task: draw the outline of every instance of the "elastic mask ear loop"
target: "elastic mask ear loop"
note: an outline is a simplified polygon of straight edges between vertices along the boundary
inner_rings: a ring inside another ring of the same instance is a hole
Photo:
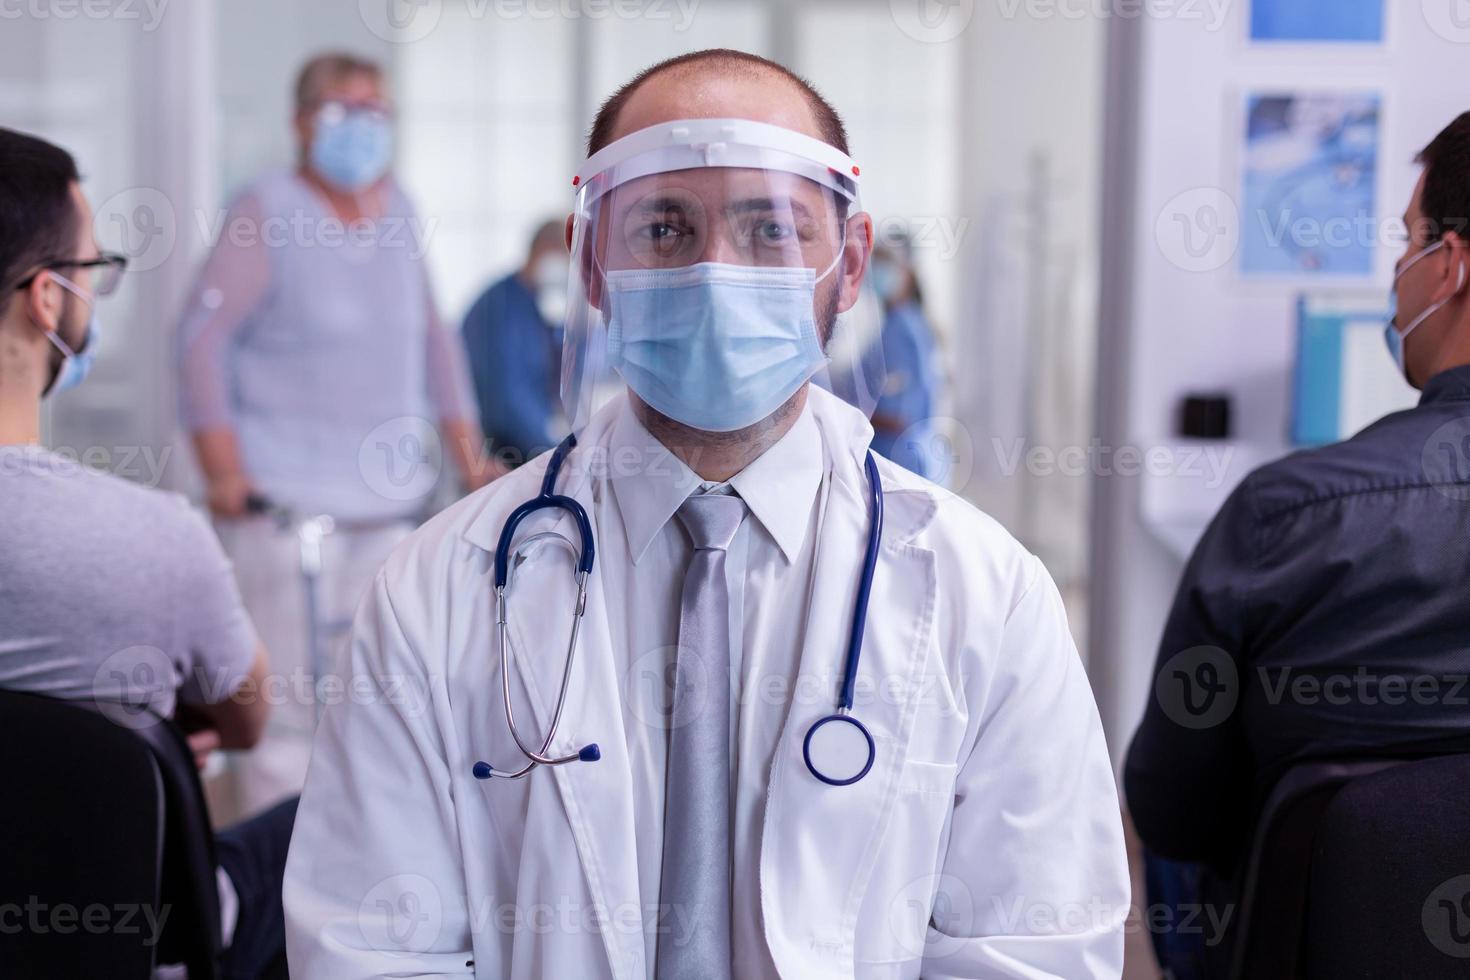
[[[822,274],[816,277],[814,284],[819,284],[827,278],[842,261],[845,253],[847,224],[852,217],[850,213],[841,221],[841,233],[839,245],[836,256],[833,261]],[[857,202],[855,198],[844,193],[845,203],[849,208]]]
[[[66,359],[75,357],[88,346],[89,337],[84,337],[80,348],[73,350],[60,336],[60,323],[56,330],[42,330],[48,340]],[[87,304],[90,313],[95,303],[95,296],[88,296],[73,282],[53,270],[45,270],[59,286]]]
[[[1410,260],[1395,276],[1395,280],[1400,278],[1421,261],[1445,246],[1445,239],[1440,239],[1421,251]]]
[[[1465,262],[1462,260],[1459,264],[1456,289],[1451,295],[1427,308],[1418,315],[1411,324],[1400,333],[1401,340],[1405,339],[1420,326],[1457,296],[1465,286],[1467,275]],[[1410,263],[1402,272],[1406,272],[1415,263]]]
[[[844,256],[846,243],[846,219],[842,223],[842,233],[837,254],[833,261],[821,275],[817,276],[814,281],[814,285],[819,284],[827,278],[836,268],[842,261]]]

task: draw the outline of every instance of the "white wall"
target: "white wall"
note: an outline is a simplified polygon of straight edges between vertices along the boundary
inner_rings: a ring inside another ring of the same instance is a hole
[[[959,186],[962,212],[970,221],[961,253],[963,328],[956,332],[957,409],[974,463],[970,495],[1041,556],[1066,593],[1085,588],[1087,478],[1016,464],[1015,450],[1055,452],[1087,444],[1090,435],[1092,355],[1095,339],[1095,286],[1097,278],[1103,60],[1106,22],[1094,16],[1063,16],[1059,6],[977,3],[969,32],[957,118],[963,141]],[[1075,634],[1084,639],[1083,604],[1068,601]]]
[[[211,179],[212,148],[195,137],[209,109],[210,5],[15,5],[0,18],[0,116],[6,125],[47,138],[73,153],[95,212],[94,232],[102,249],[126,253],[132,264],[119,292],[98,304],[102,335],[95,375],[81,388],[44,403],[43,426],[48,445],[145,483],[177,487],[181,476],[173,465],[175,419],[172,346],[173,317],[196,247],[178,234],[180,221]]]
[[[1463,81],[1470,31],[1451,31],[1448,0],[1389,0],[1388,42],[1382,49],[1262,49],[1246,45],[1248,4],[1226,4],[1220,29],[1211,30],[1208,20],[1156,16],[1113,24],[1115,49],[1122,58],[1137,53],[1136,78],[1119,82],[1127,91],[1119,112],[1133,111],[1133,121],[1113,117],[1120,131],[1137,126],[1109,148],[1115,161],[1128,161],[1104,193],[1132,202],[1125,227],[1104,228],[1104,241],[1127,252],[1115,267],[1124,280],[1104,303],[1102,342],[1124,352],[1114,371],[1105,367],[1102,428],[1105,441],[1145,448],[1171,445],[1175,403],[1186,390],[1223,390],[1234,396],[1234,458],[1218,491],[1201,497],[1186,476],[1132,479],[1113,477],[1095,517],[1094,652],[1099,699],[1115,756],[1121,757],[1150,690],[1152,663],[1186,548],[1208,511],[1180,519],[1194,527],[1165,527],[1141,517],[1146,501],[1206,499],[1210,508],[1256,464],[1288,450],[1286,431],[1295,340],[1294,302],[1301,283],[1243,281],[1232,261],[1213,271],[1188,271],[1179,264],[1179,241],[1155,227],[1172,227],[1176,213],[1195,221],[1200,204],[1236,199],[1244,94],[1253,88],[1287,89],[1376,88],[1382,92],[1383,115],[1376,206],[1380,220],[1400,215],[1415,184],[1414,154],[1470,103]],[[1340,284],[1386,292],[1397,248],[1380,244],[1374,274]]]

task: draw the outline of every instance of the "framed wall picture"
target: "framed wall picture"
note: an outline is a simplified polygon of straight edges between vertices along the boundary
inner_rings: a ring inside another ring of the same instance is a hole
[[[1368,277],[1374,273],[1374,247],[1378,239],[1376,190],[1381,138],[1381,97],[1377,92],[1271,91],[1250,93],[1246,99],[1240,174],[1241,227],[1240,272],[1246,277]]]
[[[1384,41],[1385,23],[1385,0],[1252,0],[1250,12],[1250,38],[1253,43],[1321,43],[1380,44]]]

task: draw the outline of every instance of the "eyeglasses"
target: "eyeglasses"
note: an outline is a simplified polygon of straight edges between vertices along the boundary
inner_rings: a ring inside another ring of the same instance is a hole
[[[312,112],[313,117],[318,124],[329,125],[338,123],[350,116],[367,116],[379,122],[392,122],[392,113],[385,103],[377,102],[364,102],[350,103],[333,99],[317,103]]]
[[[73,268],[88,268],[100,270],[94,275],[93,292],[98,297],[111,295],[117,289],[128,262],[127,257],[116,253],[104,253],[92,260],[59,261],[46,263],[38,271],[16,285],[16,289],[28,288],[43,271]]]

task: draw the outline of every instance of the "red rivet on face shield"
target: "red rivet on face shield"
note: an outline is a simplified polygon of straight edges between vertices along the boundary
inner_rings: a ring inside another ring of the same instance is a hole
[[[580,176],[574,176],[572,180],[572,186],[578,186],[580,181]]]
[[[860,176],[860,168],[855,164],[852,168],[852,172],[854,176]]]

